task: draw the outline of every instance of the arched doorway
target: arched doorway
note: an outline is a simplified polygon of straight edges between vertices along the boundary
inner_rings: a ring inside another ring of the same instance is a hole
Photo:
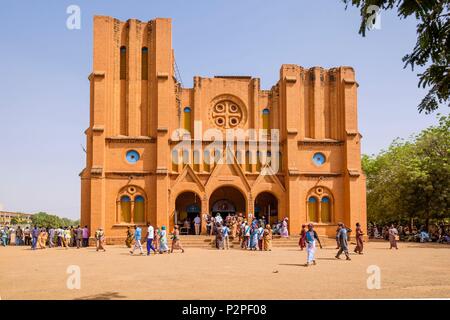
[[[235,215],[241,212],[245,217],[246,213],[246,199],[242,193],[237,188],[229,186],[225,186],[217,189],[212,193],[209,199],[209,213],[216,217],[219,212],[224,219],[228,214]]]
[[[261,218],[263,215],[267,221],[272,225],[276,224],[278,220],[278,201],[276,197],[272,193],[268,192],[262,192],[256,197],[254,205],[255,215],[256,218]]]
[[[194,219],[197,215],[201,215],[201,198],[194,192],[183,192],[177,196],[175,203],[174,225],[178,224],[180,228],[180,232],[183,234],[195,234],[194,225]]]

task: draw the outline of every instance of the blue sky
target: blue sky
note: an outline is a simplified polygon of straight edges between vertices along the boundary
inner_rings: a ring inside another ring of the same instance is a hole
[[[89,87],[87,78],[92,66],[92,15],[110,15],[120,19],[137,18],[144,21],[159,17],[171,17],[173,21],[173,46],[184,85],[191,87],[193,75],[208,76],[229,74],[250,75],[261,78],[262,87],[267,89],[278,80],[280,64],[287,63],[299,64],[305,67],[349,65],[355,67],[358,83],[359,128],[363,136],[362,150],[368,154],[377,153],[397,137],[406,137],[436,122],[436,115],[418,114],[416,107],[425,92],[417,87],[417,73],[403,68],[402,56],[410,51],[415,43],[415,19],[399,20],[394,13],[381,13],[381,30],[372,30],[365,39],[358,34],[360,20],[358,10],[350,7],[346,12],[340,0],[288,0],[284,1],[242,0],[175,1],[171,0],[114,1],[80,0],[37,1],[3,0],[0,8],[0,38],[2,42],[0,53],[0,201],[0,210],[32,212],[45,211],[72,218],[78,218],[80,205],[80,183],[78,175],[86,162],[81,146],[85,144],[84,130],[88,127]],[[81,8],[81,30],[66,29],[67,7],[74,4]]]

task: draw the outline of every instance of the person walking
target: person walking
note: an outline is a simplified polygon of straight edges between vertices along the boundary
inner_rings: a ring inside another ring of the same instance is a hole
[[[85,225],[82,231],[83,231],[83,247],[88,247],[89,245],[89,238],[90,234],[89,233],[89,229],[87,225]]]
[[[306,247],[306,227],[304,223],[302,226],[302,228],[300,233],[299,244],[301,251]]]
[[[354,250],[354,252],[359,254],[363,254],[363,236],[364,234],[362,230],[359,222],[357,223],[356,224],[356,230],[355,228],[356,235],[355,233],[356,241],[356,246]]]
[[[288,238],[289,237],[288,226],[288,219],[287,217],[282,221],[281,225],[280,236],[284,238]]]
[[[2,245],[5,247],[7,246],[8,237],[7,228],[6,226],[0,229]]]
[[[339,238],[339,234],[340,230],[339,225],[336,230],[335,241],[336,239],[336,249],[337,251],[340,247]]]
[[[20,246],[21,245],[23,244],[23,228],[22,230],[20,226],[19,225],[16,231],[16,240],[15,244]]]
[[[159,253],[161,254],[165,252],[169,253],[167,237],[167,233],[166,228],[164,225],[161,228],[161,229],[159,237]]]
[[[252,225],[250,235],[250,246],[249,244],[250,250],[257,250],[258,238],[258,227],[257,223],[253,224],[252,222]]]
[[[227,250],[229,250],[229,239],[230,229],[226,223],[223,227],[222,233],[223,233],[224,248]]]
[[[315,257],[316,245],[316,241],[318,242],[321,249],[322,249],[322,246],[319,238],[318,235],[314,229],[314,225],[311,223],[309,224],[308,225],[308,231],[306,231],[305,237],[307,253],[307,262],[305,266],[307,266],[307,267],[312,264],[316,265]]]
[[[41,228],[40,233],[38,237],[38,244],[40,249],[45,249],[46,247],[46,243],[48,238],[48,234],[46,228]]]
[[[258,248],[261,252],[263,249],[263,244],[264,232],[264,228],[262,224],[260,224],[257,230],[258,236]],[[264,216],[262,220],[261,218],[260,221],[264,220]]]
[[[32,230],[31,234],[32,240],[32,250],[36,250],[37,243],[40,232],[36,224]]]
[[[76,241],[76,245],[77,249],[80,249],[82,247],[83,235],[83,229],[78,225],[75,231]]]
[[[101,250],[105,252],[106,250],[104,247],[105,241],[105,237],[104,232],[102,227],[100,227],[96,230],[95,234],[96,246],[96,251],[97,251]]]
[[[30,246],[31,244],[31,232],[29,228],[30,227],[26,227],[24,230],[24,243],[26,246]]]
[[[264,251],[271,251],[272,247],[272,239],[273,233],[270,225],[268,224],[267,224],[264,230],[264,236],[263,234],[264,244]]]
[[[215,240],[216,248],[220,250],[220,249],[224,249],[224,241],[223,237],[224,235],[222,225],[218,222],[217,221],[215,228],[214,226]]]
[[[175,224],[174,229],[172,235],[172,242],[171,249],[170,253],[173,253],[174,250],[181,250],[183,254],[185,252],[184,248],[182,246],[180,238],[179,226]]]
[[[130,254],[133,254],[136,249],[139,249],[140,253],[140,255],[144,255],[143,250],[141,242],[141,237],[142,231],[140,227],[136,225],[133,227],[135,228],[134,235],[135,242],[132,250],[130,250]]]
[[[72,234],[73,231],[69,228],[65,227],[64,230],[63,236],[64,236],[63,240],[64,242],[64,246],[67,250],[71,244]]]
[[[250,244],[251,228],[248,224],[246,220],[244,223],[243,234],[243,239],[241,247],[244,249],[246,249],[248,248]]]
[[[395,248],[397,251],[398,249],[397,242],[399,239],[398,231],[395,227],[394,224],[391,224],[391,226],[388,231],[390,245],[390,249]]]
[[[53,248],[54,246],[55,229],[52,227],[50,227],[48,232],[49,236],[49,248]]]
[[[160,229],[157,225],[155,229],[154,227],[154,237],[153,244],[155,248],[156,251],[159,252],[159,247],[160,233]]]
[[[200,234],[201,224],[201,219],[198,213],[197,215],[194,219],[194,224],[195,234],[198,235]]]
[[[126,238],[125,243],[128,248],[131,248],[132,246],[132,242],[134,238],[133,233],[131,230],[130,226],[128,226],[127,229]]]
[[[351,260],[349,256],[348,249],[348,244],[347,229],[343,223],[338,223],[339,233],[338,232],[339,250],[335,257],[340,260],[340,256],[343,252],[346,256],[346,260]]]
[[[155,255],[157,254],[157,252],[154,246],[153,245],[154,236],[155,234],[153,226],[152,227],[151,223],[148,223],[147,232],[147,255],[149,256],[151,252],[152,249]]]

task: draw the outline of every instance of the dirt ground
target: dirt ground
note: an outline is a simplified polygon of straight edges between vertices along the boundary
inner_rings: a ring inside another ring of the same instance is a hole
[[[219,251],[212,249],[190,248],[183,254],[179,252],[168,255],[130,256],[127,248],[120,246],[107,246],[107,252],[97,252],[92,248],[78,249],[49,249],[32,251],[27,247],[0,247],[0,299],[233,299],[314,299],[367,298],[450,298],[450,245],[400,243],[398,251],[388,249],[388,243],[382,242],[366,243],[364,255],[351,254],[352,261],[335,260],[335,248],[329,247],[317,251],[317,266],[305,267],[306,253],[296,248],[275,248],[270,252],[252,252],[239,250]],[[371,264],[380,267],[381,289],[367,289],[367,280],[371,275],[366,271]],[[79,283],[71,281],[76,277],[68,266],[80,266],[80,289],[68,289],[67,282],[74,284]]]

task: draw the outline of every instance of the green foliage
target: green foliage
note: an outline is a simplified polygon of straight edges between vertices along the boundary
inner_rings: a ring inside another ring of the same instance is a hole
[[[423,0],[419,1],[405,0],[342,0],[346,5],[346,9],[349,4],[360,8],[361,22],[359,32],[364,37],[373,13],[369,10],[369,6],[374,5],[378,6],[382,10],[390,10],[396,8],[399,17],[403,19],[412,16],[416,18],[417,22],[416,30],[417,32],[417,39],[416,44],[412,52],[404,56],[402,60],[405,62],[405,68],[410,66],[413,71],[415,66],[425,68],[425,72],[418,74],[419,78],[418,86],[424,88],[429,86],[429,91],[418,106],[419,112],[426,111],[424,112],[429,113],[438,109],[439,105],[445,103],[449,106],[450,64],[450,20],[449,18],[450,0]]]
[[[32,225],[36,225],[40,227],[51,227],[55,228],[63,226],[68,226],[66,227],[73,226],[77,226],[79,223],[79,221],[74,221],[67,218],[61,218],[55,215],[50,215],[44,212],[38,212],[40,213],[33,214],[31,218],[32,222]]]
[[[371,156],[363,155],[362,160],[362,165],[367,177],[367,207],[369,221],[381,222],[406,221],[412,218],[417,218],[427,223],[430,219],[441,220],[450,218],[449,198],[450,194],[450,167],[449,163],[450,151],[450,116],[442,116],[439,120],[439,125],[424,130],[409,141],[395,140],[386,151],[382,151],[378,156]]]

